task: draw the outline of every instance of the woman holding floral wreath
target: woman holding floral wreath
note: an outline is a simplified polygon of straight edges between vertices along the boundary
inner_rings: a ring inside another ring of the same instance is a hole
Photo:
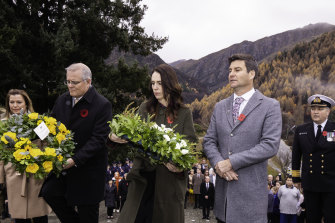
[[[186,171],[181,170],[171,163],[165,163],[165,165],[158,165],[154,166],[146,159],[142,157],[135,157],[133,167],[126,179],[130,181],[127,199],[117,222],[140,223],[150,222],[155,223],[170,223],[168,222],[180,223],[184,222],[184,200],[188,176]],[[140,116],[144,119],[148,118],[148,114],[152,116],[152,121],[154,121],[159,125],[163,124],[170,128],[174,127],[174,131],[187,137],[187,139],[193,142],[198,141],[195,133],[191,111],[183,104],[183,100],[181,94],[182,91],[175,72],[171,66],[165,64],[161,64],[155,68],[151,76],[151,95],[148,101],[144,102],[139,109]],[[120,143],[125,143],[126,141],[119,138],[114,134],[110,134],[110,138],[113,142]]]
[[[15,168],[11,162],[4,165],[3,161],[0,161],[0,184],[6,184],[7,189],[9,210],[11,216],[15,221],[17,223],[27,223],[32,221],[35,223],[48,223],[48,215],[51,211],[51,209],[44,200],[42,197],[38,197],[43,181],[44,180],[39,180],[32,177],[27,178],[25,173],[21,174],[15,170]],[[6,109],[5,118],[1,121],[9,119],[14,114],[27,113],[34,112],[32,102],[27,93],[24,90],[12,89],[8,92],[6,99]]]

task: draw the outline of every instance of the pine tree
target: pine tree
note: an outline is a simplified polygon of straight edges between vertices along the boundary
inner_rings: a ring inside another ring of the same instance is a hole
[[[56,97],[66,89],[62,84],[65,77],[65,72],[64,68],[75,62],[83,62],[91,68],[93,75],[93,84],[109,95],[109,99],[116,103],[114,107],[118,107],[119,97],[123,98],[125,92],[139,92],[140,88],[148,86],[142,81],[147,79],[147,69],[139,68],[136,64],[130,67],[122,63],[116,68],[106,66],[104,61],[114,48],[125,51],[129,51],[135,54],[147,55],[161,48],[168,38],[153,35],[148,36],[140,25],[147,7],[141,4],[141,0],[121,0],[109,1],[99,0],[95,1],[83,0],[57,0],[53,1],[45,0],[28,1],[18,0],[2,0],[0,4],[0,56],[1,76],[0,87],[1,91],[0,102],[4,102],[7,91],[12,88],[25,89],[31,97],[37,111],[44,112],[51,108]],[[123,73],[117,68],[124,68]]]

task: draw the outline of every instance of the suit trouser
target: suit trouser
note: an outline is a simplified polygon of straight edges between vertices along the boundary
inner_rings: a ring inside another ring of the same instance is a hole
[[[306,222],[309,223],[320,223],[323,215],[324,218],[324,223],[334,223],[335,221],[334,200],[335,202],[335,191],[331,192],[315,192],[304,190],[304,200],[306,207]]]
[[[53,210],[59,219],[62,223],[98,223],[99,219],[99,203],[91,205],[77,205],[77,211],[76,211],[74,206],[69,206],[64,196],[44,196],[45,201],[46,201]]]
[[[207,200],[206,202],[205,200],[202,202],[203,210],[203,217],[209,217],[210,209],[210,201]],[[202,198],[204,199],[206,198]]]
[[[194,207],[197,208],[201,206],[201,200],[200,202],[201,196],[200,194],[195,194],[195,202]]]

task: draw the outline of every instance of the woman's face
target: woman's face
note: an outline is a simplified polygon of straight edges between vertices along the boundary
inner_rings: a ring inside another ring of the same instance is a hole
[[[13,114],[20,114],[21,109],[23,109],[24,112],[26,112],[27,107],[24,99],[22,95],[18,94],[14,95],[10,95],[9,99],[9,103],[10,113]]]
[[[164,100],[164,93],[162,85],[161,76],[158,72],[155,71],[152,75],[151,80],[151,84],[153,92],[157,100],[160,101]]]

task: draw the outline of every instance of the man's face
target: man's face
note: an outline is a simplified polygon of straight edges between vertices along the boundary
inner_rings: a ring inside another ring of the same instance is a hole
[[[206,183],[209,183],[210,179],[207,175],[205,179]]]
[[[288,178],[286,181],[286,185],[289,187],[293,186],[293,182],[291,178]]]
[[[201,170],[199,169],[197,169],[197,174],[200,174],[201,172]]]
[[[247,69],[243,60],[236,60],[232,62],[229,67],[229,75],[228,77],[230,85],[233,89],[239,89],[250,88],[253,84],[253,79],[255,75],[255,72],[253,71],[247,72]]]
[[[268,180],[269,182],[273,180],[273,176],[272,175],[268,175]]]
[[[324,107],[315,106],[311,107],[311,119],[317,124],[321,124],[328,118],[330,111],[331,110],[327,107]]]
[[[67,81],[72,81],[76,83],[77,84],[70,83],[72,84],[67,84],[70,94],[72,97],[76,97],[77,98],[83,96],[88,90],[91,83],[91,79],[83,80],[82,75],[82,71],[83,70],[79,69],[75,71],[67,71],[66,77],[67,79]]]

